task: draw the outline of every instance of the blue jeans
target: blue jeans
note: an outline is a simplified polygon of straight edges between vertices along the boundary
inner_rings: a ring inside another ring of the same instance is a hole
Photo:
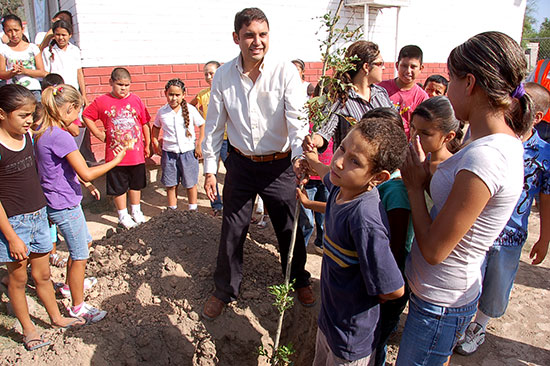
[[[396,366],[405,366],[416,365],[421,366],[443,365],[452,353],[455,345],[476,313],[478,298],[464,306],[455,308],[438,306],[422,300],[411,293],[409,304],[409,312],[400,344]]]
[[[313,210],[307,209],[301,206],[299,217],[299,226],[303,233],[306,247],[308,245],[311,235],[312,237],[314,226],[316,229],[316,238],[314,244],[319,247],[322,247],[323,237],[323,232],[324,214],[322,213],[314,212]],[[315,201],[326,202],[329,194],[328,190],[321,180],[310,180],[305,186],[305,188],[308,198]]]
[[[84,260],[89,258],[89,251],[88,244],[92,242],[92,238],[88,230],[86,220],[81,205],[79,205],[65,209],[57,210],[47,206],[47,211],[51,221],[56,225],[65,239],[69,252],[71,260]]]
[[[216,198],[215,200],[211,202],[211,208],[215,210],[222,210],[223,206],[222,200],[220,195],[219,194],[219,188],[217,182],[216,185]],[[226,160],[228,155],[228,140],[224,139],[222,143],[222,146],[220,152],[220,158],[224,164]]]
[[[479,302],[478,308],[486,315],[493,318],[501,317],[505,313],[518,268],[522,250],[522,246],[507,246],[493,245],[488,251],[484,262],[482,266],[482,272],[484,275],[482,289],[482,293]]]

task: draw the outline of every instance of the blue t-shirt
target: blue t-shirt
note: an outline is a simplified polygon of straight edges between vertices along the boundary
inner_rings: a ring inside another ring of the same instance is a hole
[[[518,202],[514,210],[510,219],[503,230],[495,241],[493,245],[510,246],[523,246],[526,241],[528,232],[528,221],[534,197],[539,193],[546,194],[550,194],[550,145],[541,139],[536,130],[533,130],[533,134],[530,139],[523,143],[524,149],[524,187]]]
[[[366,357],[371,354],[376,344],[376,330],[379,317],[379,300],[377,295],[394,292],[404,285],[403,279],[394,259],[389,246],[389,232],[387,218],[376,188],[362,194],[353,200],[342,204],[337,204],[336,199],[341,187],[333,186],[327,174],[323,180],[330,193],[327,202],[325,217],[324,253],[321,274],[321,308],[318,321],[319,328],[324,334],[333,353],[338,357],[351,361]]]

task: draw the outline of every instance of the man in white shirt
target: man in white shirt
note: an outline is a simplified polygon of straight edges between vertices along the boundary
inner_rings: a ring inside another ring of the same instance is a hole
[[[290,62],[276,62],[266,55],[269,44],[269,23],[264,13],[258,8],[247,8],[236,14],[233,40],[241,49],[240,55],[217,70],[213,80],[203,145],[205,180],[205,190],[211,201],[215,200],[217,163],[226,125],[230,154],[224,164],[227,170],[223,194],[224,202],[222,230],[216,269],[214,276],[216,290],[204,305],[203,316],[207,319],[213,319],[220,315],[226,303],[237,299],[242,276],[243,246],[250,222],[255,197],[258,193],[264,201],[278,239],[282,265],[284,274],[292,231],[296,201],[296,174],[299,170],[297,161],[302,152],[301,143],[308,131],[307,119],[303,109],[306,99],[301,87],[301,80],[295,66]],[[310,274],[305,270],[306,252],[302,233],[298,230],[291,271],[291,277],[296,280],[295,287],[298,293],[298,300],[305,306],[314,306],[315,300],[309,281]]]

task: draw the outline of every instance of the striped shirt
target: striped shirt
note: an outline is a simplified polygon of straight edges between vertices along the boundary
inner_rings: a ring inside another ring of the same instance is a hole
[[[331,109],[333,113],[331,117],[325,125],[317,132],[325,141],[323,149],[326,149],[327,142],[332,138],[334,142],[333,147],[333,151],[337,149],[352,125],[347,121],[345,117],[351,117],[360,122],[363,115],[370,110],[381,107],[394,107],[385,89],[377,85],[371,85],[371,96],[370,101],[365,101],[355,90],[350,89],[348,93],[348,99],[344,106],[339,100],[333,105]]]

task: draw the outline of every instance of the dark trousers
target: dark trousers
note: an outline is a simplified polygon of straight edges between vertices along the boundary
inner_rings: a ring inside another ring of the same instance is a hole
[[[296,199],[296,186],[295,175],[292,168],[290,158],[283,159],[270,162],[254,162],[232,151],[225,162],[227,172],[223,192],[224,201],[222,229],[216,268],[214,275],[215,287],[214,296],[227,303],[236,300],[242,279],[243,247],[250,223],[255,198],[258,193],[263,200],[277,237],[283,273],[285,273],[288,253],[292,232]],[[305,270],[306,256],[303,234],[298,229],[291,270],[291,279],[296,279],[295,288],[300,288],[309,285],[310,274]]]

